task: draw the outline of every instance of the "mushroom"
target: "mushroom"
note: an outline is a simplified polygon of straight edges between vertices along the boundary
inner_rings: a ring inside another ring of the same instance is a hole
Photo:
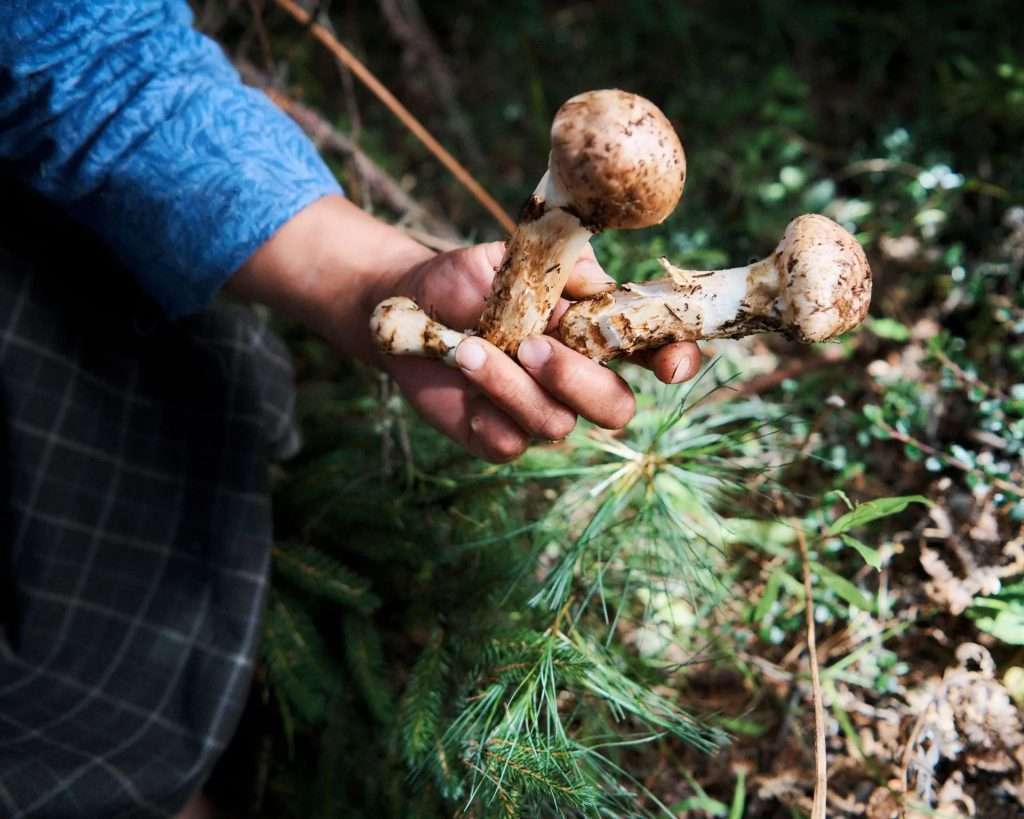
[[[641,228],[662,222],[674,209],[681,197],[686,175],[685,157],[679,138],[665,115],[648,99],[620,90],[601,90],[582,93],[563,103],[553,119],[548,168],[524,207],[494,279],[478,329],[480,335],[513,356],[523,338],[544,332],[572,269],[591,236],[607,228]]]
[[[759,332],[778,331],[800,342],[820,342],[836,336],[858,325],[867,315],[871,293],[871,270],[858,240],[839,225],[822,215],[806,214],[791,220],[774,252],[769,257],[744,267],[709,271],[684,270],[660,259],[668,277],[654,281],[625,284],[615,291],[574,303],[563,316],[559,325],[562,340],[573,349],[600,361],[677,341],[740,337]]]
[[[370,326],[371,334],[378,348],[388,355],[409,355],[441,360],[450,366],[455,366],[455,350],[467,334],[452,329],[433,319],[411,299],[406,297],[391,297],[378,304],[371,317]]]
[[[591,236],[607,228],[640,228],[661,222],[673,211],[681,196],[687,168],[682,146],[668,119],[651,101],[619,89],[584,92],[562,104],[552,123],[548,168],[525,205],[499,265],[476,333],[514,357],[523,338],[544,332],[569,276]],[[375,314],[374,328],[390,327],[389,321],[409,314],[407,304],[399,311],[388,308],[389,317],[380,313],[383,303]],[[385,352],[411,351],[412,347],[404,342],[393,350],[377,335]],[[400,329],[397,338],[408,340],[411,328]],[[430,340],[423,339],[424,354],[433,351]]]
[[[615,291],[576,302],[564,314],[559,324],[561,338],[569,347],[593,359],[601,361],[677,341],[740,337],[754,333],[778,331],[800,342],[822,342],[852,329],[866,317],[871,297],[871,271],[861,245],[842,227],[822,215],[806,214],[791,220],[775,251],[765,259],[743,267],[709,271],[684,270],[660,259],[668,277],[650,282],[625,284]],[[386,353],[437,358],[454,365],[454,350],[466,335],[448,328],[430,318],[411,299],[396,297],[379,304],[370,323],[377,345]]]

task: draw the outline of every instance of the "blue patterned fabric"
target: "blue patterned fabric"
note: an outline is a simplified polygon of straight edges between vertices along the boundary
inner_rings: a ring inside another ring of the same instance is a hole
[[[170,317],[186,315],[206,306],[218,288],[278,227],[311,202],[340,188],[303,133],[259,92],[245,87],[217,45],[191,28],[192,15],[185,0],[0,0],[0,160],[13,174],[98,233]]]

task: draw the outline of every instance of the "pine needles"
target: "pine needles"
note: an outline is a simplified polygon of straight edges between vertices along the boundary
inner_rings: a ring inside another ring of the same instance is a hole
[[[669,737],[709,752],[726,740],[661,691],[674,672],[625,649],[622,638],[643,624],[654,592],[684,590],[693,600],[717,587],[722,564],[724,504],[769,482],[771,420],[760,403],[715,404],[713,411],[692,393],[681,403],[661,388],[641,393],[641,413],[625,435],[582,429],[562,446],[534,450],[517,467],[483,468],[433,444],[429,463],[398,464],[393,475],[379,473],[382,435],[429,436],[397,404],[348,403],[344,447],[326,437],[293,466],[277,509],[287,537],[275,551],[275,575],[281,587],[270,603],[265,639],[268,679],[279,702],[284,735],[335,747],[337,730],[357,734],[397,815],[498,817],[637,816],[670,815],[629,773],[628,758],[641,745]],[[376,814],[366,786],[354,781],[333,789],[346,795],[345,815]]]

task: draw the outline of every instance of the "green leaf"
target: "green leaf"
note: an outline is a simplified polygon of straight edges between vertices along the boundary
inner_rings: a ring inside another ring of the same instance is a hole
[[[976,624],[980,629],[989,633],[1003,642],[1012,645],[1024,645],[1024,609],[1016,607],[1000,611],[995,617],[981,617],[976,620]]]
[[[724,803],[709,796],[696,779],[687,771],[682,771],[688,783],[693,790],[695,795],[682,800],[674,804],[671,808],[674,815],[683,811],[701,811],[712,819],[725,819],[730,808]]]
[[[674,814],[686,811],[698,811],[703,815],[716,818],[721,817],[726,817],[729,807],[723,803],[706,795],[689,797],[674,804],[671,808]]]
[[[830,534],[837,535],[876,520],[902,512],[912,503],[919,503],[929,506],[933,505],[931,501],[922,495],[911,495],[876,499],[859,505],[853,510],[845,514],[835,521],[830,528]]]
[[[745,772],[741,767],[737,773],[736,784],[730,809],[727,819],[743,819],[745,807],[746,788],[745,787]]]
[[[880,406],[873,404],[867,404],[863,406],[862,411],[863,415],[870,421],[877,424],[882,422],[884,419],[883,412]]]
[[[894,319],[888,318],[869,318],[866,324],[869,330],[880,338],[898,342],[904,342],[910,339],[910,331],[908,327],[902,323]]]
[[[776,521],[755,520],[740,518],[731,518],[723,524],[721,536],[724,543],[733,544],[754,544],[774,554],[782,554],[788,546],[795,542],[796,536],[793,527]]]
[[[817,562],[812,562],[812,566],[825,586],[853,607],[869,612],[873,611],[873,606],[870,600],[853,583]]]
[[[752,618],[754,623],[760,623],[768,613],[778,598],[782,582],[784,572],[781,568],[777,568],[770,576],[765,586],[763,594],[754,611]]]
[[[849,535],[843,534],[840,536],[843,542],[848,546],[856,550],[868,565],[877,570],[881,570],[882,558],[879,551],[865,544],[861,541]]]
[[[724,729],[733,734],[739,734],[744,736],[757,737],[764,735],[767,730],[766,726],[751,719],[747,719],[740,717],[722,717],[717,721]]]
[[[855,508],[854,505],[846,493],[841,489],[834,489],[831,493],[840,498],[850,511]]]

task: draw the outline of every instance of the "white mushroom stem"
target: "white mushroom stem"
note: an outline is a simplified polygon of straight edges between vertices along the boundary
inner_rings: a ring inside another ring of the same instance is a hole
[[[580,302],[573,306],[560,323],[560,332],[567,345],[594,359],[605,360],[621,355],[678,341],[742,336],[757,332],[784,331],[779,313],[770,297],[757,299],[752,303],[748,296],[753,293],[767,294],[778,291],[778,272],[769,258],[748,266],[712,271],[699,271],[676,268],[664,259],[659,259],[669,277],[642,283],[626,283],[614,292]]]
[[[600,361],[677,341],[740,337],[755,333],[776,331],[802,342],[821,342],[852,329],[866,317],[871,297],[871,271],[863,251],[856,239],[835,222],[820,215],[803,215],[791,221],[772,256],[747,266],[711,271],[682,270],[662,259],[668,277],[656,281],[626,284],[615,291],[575,303],[562,317],[559,327],[562,340],[578,352]],[[386,352],[425,356],[454,362],[454,349],[465,336],[428,318],[410,299],[399,299],[385,301],[374,315],[372,327],[379,346]]]
[[[507,243],[503,259],[497,269],[479,326],[479,334],[511,355],[515,355],[520,341],[528,336],[544,332],[568,278],[592,234],[577,217],[564,208],[571,203],[551,172],[546,172],[524,208],[514,233]]]
[[[441,360],[451,366],[455,366],[455,350],[467,335],[447,327],[431,318],[411,299],[404,297],[392,297],[380,303],[375,309],[370,322],[371,333],[379,349],[386,354],[416,356]]]
[[[773,255],[749,266],[711,271],[682,270],[661,259],[668,278],[649,282],[626,284],[615,291],[576,303],[563,315],[558,329],[565,344],[595,360],[604,360],[677,341],[740,337],[759,332],[779,331],[801,342],[821,342],[845,332],[864,320],[870,303],[871,274],[865,255],[857,240],[835,222],[820,215],[805,215],[791,221]]]

